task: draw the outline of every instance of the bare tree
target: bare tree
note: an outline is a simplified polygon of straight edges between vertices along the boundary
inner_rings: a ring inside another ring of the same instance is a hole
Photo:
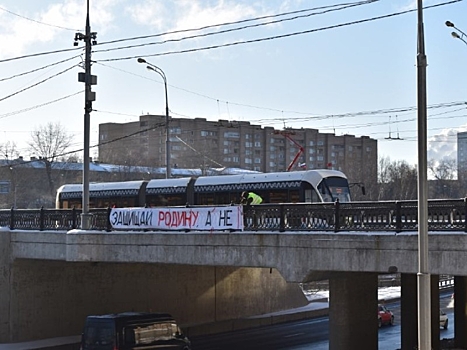
[[[456,180],[457,174],[457,163],[455,159],[446,157],[438,161],[431,159],[428,163],[428,169],[434,178],[432,182],[431,191],[431,198],[458,198],[466,194],[464,193],[460,194],[460,186],[459,181]]]
[[[58,157],[62,157],[71,144],[73,135],[69,134],[59,122],[55,123],[50,122],[45,125],[37,127],[31,134],[31,140],[28,144],[31,153],[39,157],[39,159],[44,163],[46,170],[49,185],[49,189],[51,197],[54,198],[54,186],[52,176],[52,164]]]
[[[16,143],[8,141],[0,145],[0,154],[3,158],[11,160],[11,159],[15,159],[19,157],[19,152],[17,149]]]
[[[380,158],[379,163],[378,175],[379,189],[380,187],[378,200],[392,200],[417,199],[417,170],[416,166],[411,166],[405,161],[395,161],[391,162],[390,157]]]

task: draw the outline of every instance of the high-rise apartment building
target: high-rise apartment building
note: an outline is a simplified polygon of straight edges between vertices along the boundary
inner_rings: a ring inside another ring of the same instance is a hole
[[[293,159],[299,154],[291,170],[329,168],[343,171],[353,182],[361,182],[365,179],[376,182],[377,174],[377,141],[366,136],[358,137],[351,135],[336,136],[330,133],[321,133],[317,130],[308,128],[277,130],[271,127],[264,127],[244,121],[229,121],[225,120],[211,121],[201,118],[192,119],[178,118],[171,118],[169,131],[170,137],[170,167],[177,167],[203,169],[209,167],[235,167],[266,172],[286,171]],[[99,124],[99,161],[119,164],[123,162],[149,166],[165,166],[165,147],[166,143],[165,132],[165,116],[157,115],[141,115],[139,121],[121,124],[113,123]]]
[[[463,181],[464,182],[467,176],[467,132],[461,132],[457,133],[457,163],[458,175],[458,179]]]

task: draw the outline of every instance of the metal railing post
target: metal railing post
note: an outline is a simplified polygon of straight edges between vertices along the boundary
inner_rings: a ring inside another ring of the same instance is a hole
[[[464,199],[464,232],[467,232],[467,197],[465,198]]]
[[[338,199],[337,199],[334,204],[334,219],[335,225],[334,232],[339,232],[340,228],[340,203]]]
[[[402,225],[401,208],[401,203],[400,201],[396,201],[395,203],[396,207],[395,211],[396,213],[396,233],[398,233],[402,232]]]
[[[77,227],[77,212],[75,207],[73,207],[72,210],[72,229],[76,229]]]
[[[41,206],[40,213],[40,218],[39,227],[40,231],[43,231],[45,227],[45,222],[44,224],[45,218],[44,208],[42,207]]]
[[[12,231],[15,227],[15,211],[14,207],[11,207],[10,222],[10,228]]]
[[[111,209],[109,206],[107,209],[107,218],[106,222],[107,226],[106,231],[109,232],[112,230],[112,227],[110,219]]]

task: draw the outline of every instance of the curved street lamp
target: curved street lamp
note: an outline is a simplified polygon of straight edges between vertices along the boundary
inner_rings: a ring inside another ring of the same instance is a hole
[[[147,64],[146,69],[150,70],[155,72],[161,76],[164,82],[165,91],[166,109],[165,121],[166,137],[166,178],[171,178],[170,155],[170,148],[169,125],[169,109],[168,104],[167,81],[166,76],[161,68],[148,62],[142,58],[138,58],[137,61],[139,63],[143,63]]]
[[[467,34],[463,32],[463,31],[456,27],[455,27],[454,23],[450,22],[451,21],[447,21],[445,22],[446,26],[451,27],[458,31],[459,32],[453,31],[451,34],[453,38],[459,39],[465,43],[467,46],[467,42],[465,38],[463,37],[467,37]],[[461,33],[461,35],[458,34]]]

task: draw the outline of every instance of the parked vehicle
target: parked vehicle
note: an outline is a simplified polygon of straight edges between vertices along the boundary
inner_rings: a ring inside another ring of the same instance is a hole
[[[191,350],[191,344],[187,337],[183,334],[173,317],[169,314],[163,313],[146,313],[128,312],[126,313],[88,316],[86,319],[81,344],[81,350],[109,350],[156,349]]]
[[[384,325],[394,325],[394,317],[393,313],[385,306],[380,304],[378,306],[378,327],[380,327]]]
[[[442,327],[444,329],[448,329],[449,320],[447,315],[446,314],[446,313],[440,310],[440,327]]]

